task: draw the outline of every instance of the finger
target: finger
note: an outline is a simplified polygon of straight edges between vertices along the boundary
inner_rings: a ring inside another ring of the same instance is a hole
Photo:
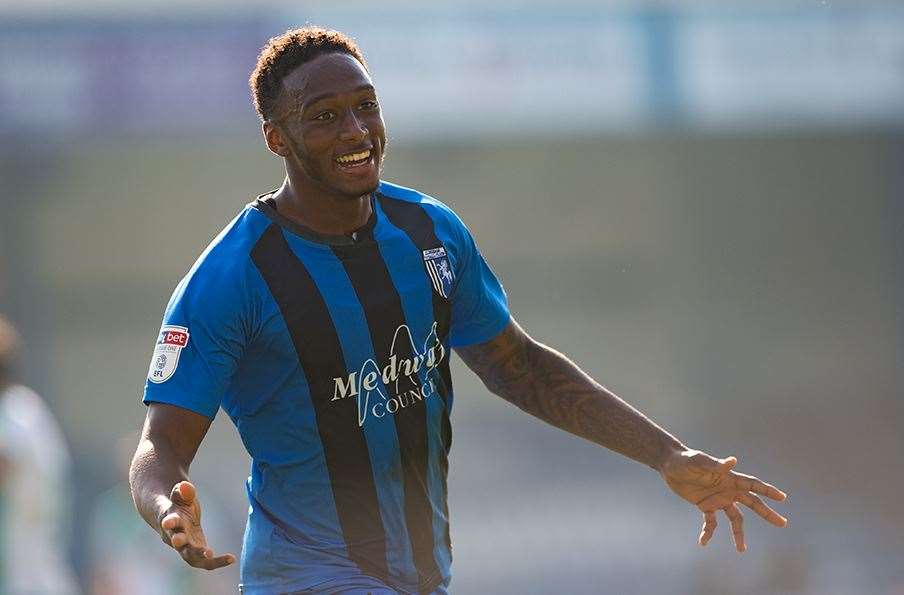
[[[196,488],[191,482],[185,481],[181,481],[173,486],[170,497],[173,503],[183,505],[190,505],[196,497]]]
[[[712,537],[717,525],[717,521],[715,511],[704,512],[704,523],[698,541],[699,545],[706,546]]]
[[[170,545],[175,549],[180,550],[185,547],[197,548],[201,552],[208,547],[207,542],[202,530],[192,530],[173,532],[170,536]]]
[[[188,547],[197,549],[202,552],[209,547],[203,534],[195,531],[187,531],[175,533],[170,536],[170,545],[175,549],[180,550],[185,547]]]
[[[170,537],[170,545],[175,549],[181,552],[182,548],[189,545],[189,539],[186,533],[180,532],[175,534]]]
[[[209,558],[202,567],[207,570],[212,570],[233,564],[237,558],[232,554],[227,554]]]
[[[200,560],[209,558],[213,556],[213,550],[204,542],[199,542],[196,540],[187,539],[189,540],[179,540],[185,542],[180,546],[175,548],[183,559],[190,560]]]
[[[187,527],[187,522],[178,512],[174,512],[165,516],[161,522],[161,527],[166,531],[170,533],[185,531]]]
[[[755,477],[735,472],[731,472],[730,477],[734,480],[737,487],[742,491],[751,492],[765,496],[778,501],[784,501],[788,495],[772,485],[762,481]]]
[[[731,524],[733,539],[738,552],[742,552],[746,551],[746,546],[743,529],[743,515],[735,503],[733,503],[724,509],[723,510]]]
[[[235,563],[235,557],[232,553],[219,556],[214,556],[213,551],[208,548],[195,549],[191,550],[187,548],[181,553],[184,560],[191,566],[208,570],[212,570]]]
[[[694,451],[693,455],[689,457],[688,461],[691,465],[704,470],[714,472],[719,472],[725,470],[724,467],[728,464],[730,469],[736,461],[733,456],[726,459],[721,459],[710,455],[701,451]]]
[[[720,460],[720,467],[723,472],[728,472],[737,464],[738,460],[735,456],[730,456]]]
[[[208,548],[191,545],[185,545],[180,548],[176,549],[185,562],[192,566],[197,567],[212,556],[212,551]]]
[[[766,504],[756,495],[749,493],[744,493],[737,497],[738,501],[747,506],[768,522],[778,527],[783,527],[787,525],[787,519],[778,513]]]

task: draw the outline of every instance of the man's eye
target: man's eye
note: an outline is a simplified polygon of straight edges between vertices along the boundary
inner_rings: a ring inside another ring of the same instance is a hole
[[[375,110],[380,106],[376,100],[366,100],[361,104],[361,108],[367,110]]]
[[[332,112],[322,112],[314,117],[313,119],[319,121],[328,121],[332,120],[334,116]]]

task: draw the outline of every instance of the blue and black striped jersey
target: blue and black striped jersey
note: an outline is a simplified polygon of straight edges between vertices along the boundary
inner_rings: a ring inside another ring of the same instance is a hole
[[[351,238],[321,236],[282,217],[264,197],[247,206],[208,247],[175,290],[168,306],[149,370],[144,401],[176,405],[213,418],[220,406],[231,417],[253,461],[247,487],[250,509],[241,565],[244,593],[270,593],[339,587],[358,577],[373,577],[402,592],[429,592],[450,579],[451,557],[446,482],[451,433],[449,418],[453,399],[449,364],[451,348],[490,340],[510,320],[505,294],[460,219],[445,205],[413,190],[382,182],[372,198],[373,218]]]

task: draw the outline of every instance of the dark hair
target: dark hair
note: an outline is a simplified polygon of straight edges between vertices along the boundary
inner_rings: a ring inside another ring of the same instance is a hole
[[[17,363],[19,345],[20,341],[17,333],[11,324],[0,314],[0,390],[7,385],[18,381],[18,361]]]
[[[270,38],[262,49],[249,81],[255,108],[261,119],[266,120],[272,116],[281,94],[283,78],[299,66],[321,55],[336,52],[348,54],[355,58],[367,69],[367,65],[360,49],[352,38],[341,32],[313,26],[306,26],[301,28],[291,29],[281,35]]]

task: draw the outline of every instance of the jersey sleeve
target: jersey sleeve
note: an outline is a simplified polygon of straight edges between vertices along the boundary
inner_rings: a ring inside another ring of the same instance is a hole
[[[175,289],[167,307],[151,360],[143,400],[145,404],[156,402],[180,406],[210,418],[214,418],[246,347],[250,333],[248,288],[237,277],[215,267],[196,267]]]
[[[451,298],[451,308],[450,343],[452,347],[460,347],[483,342],[491,339],[504,329],[510,319],[507,297],[501,284],[480,252],[471,233],[461,222],[457,220],[459,241],[455,283]]]

